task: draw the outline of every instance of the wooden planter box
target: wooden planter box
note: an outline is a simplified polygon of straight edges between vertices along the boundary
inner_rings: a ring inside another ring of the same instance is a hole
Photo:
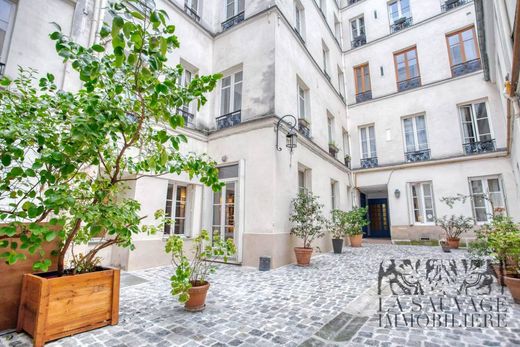
[[[19,308],[17,332],[24,331],[33,337],[34,347],[43,346],[45,342],[87,331],[107,325],[114,325],[118,323],[119,305],[120,269],[103,269],[95,272],[70,276],[54,277],[55,273],[25,274],[23,279],[21,300]]]

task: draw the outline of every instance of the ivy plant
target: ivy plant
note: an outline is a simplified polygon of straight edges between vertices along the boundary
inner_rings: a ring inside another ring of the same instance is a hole
[[[122,198],[130,182],[143,178],[185,172],[216,191],[221,188],[215,163],[205,155],[183,154],[179,147],[188,140],[178,129],[184,127],[184,119],[176,110],[189,102],[196,102],[199,107],[207,101],[205,94],[213,90],[221,75],[196,76],[185,88],[181,86],[182,66],[169,64],[167,59],[179,45],[179,40],[165,10],[157,10],[149,0],[145,8],[139,0],[109,1],[109,12],[112,17],[111,25],[104,24],[99,32],[100,42],[87,47],[75,42],[58,28],[50,34],[57,53],[73,70],[82,83],[77,91],[62,91],[51,73],[39,76],[35,70],[20,68],[18,76],[12,80],[5,77],[0,81],[0,256],[10,264],[25,259],[24,251],[42,256],[34,265],[35,270],[47,271],[51,263],[49,254],[44,253],[42,245],[58,238],[57,267],[61,275],[65,269],[65,255],[72,255],[73,272],[92,269],[100,250],[112,245],[133,248],[132,236],[140,232],[153,232],[155,228],[141,227],[140,202],[130,198]],[[86,244],[95,237],[101,240],[84,255],[72,251],[75,244]]]

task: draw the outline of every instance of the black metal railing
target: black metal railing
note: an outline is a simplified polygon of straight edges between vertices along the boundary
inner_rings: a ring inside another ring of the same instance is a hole
[[[217,125],[217,129],[222,129],[234,126],[241,123],[241,110],[240,110],[229,113],[216,118]]]
[[[407,163],[415,162],[424,161],[430,160],[430,149],[425,149],[423,150],[413,151],[405,153],[405,158]]]
[[[372,94],[371,90],[370,90],[356,94],[356,102],[358,103],[373,99],[372,98]]]
[[[5,72],[5,65],[4,63],[0,63],[0,76],[3,76]]]
[[[351,46],[352,48],[356,48],[362,46],[367,43],[366,39],[366,35],[364,34],[357,36],[351,41]]]
[[[198,22],[200,21],[200,17],[197,13],[197,11],[186,4],[185,3],[184,9],[185,13],[186,13],[196,21]]]
[[[311,133],[310,129],[309,124],[306,120],[300,119],[298,122],[298,131],[305,137],[309,139],[311,138]]]
[[[369,168],[373,168],[378,166],[378,159],[377,157],[373,157],[371,158],[364,158],[360,160],[361,169],[362,168],[364,169]]]
[[[338,152],[339,152],[339,148],[335,145],[333,144],[329,144],[329,154],[335,158]]]
[[[481,153],[492,152],[496,150],[495,140],[493,139],[489,139],[491,140],[487,140],[475,142],[471,142],[463,144],[464,152],[466,155],[475,154]]]
[[[397,32],[413,25],[413,21],[412,17],[404,17],[394,21],[395,22],[391,25],[390,26],[390,32],[393,33]]]
[[[477,71],[482,69],[482,66],[481,61],[479,58],[472,60],[460,64],[454,65],[451,68],[453,78],[454,77],[460,76]]]
[[[185,109],[181,108],[178,108],[177,111],[184,119],[185,125],[187,127],[193,127],[194,125],[194,114],[191,113]]]
[[[418,77],[411,78],[407,80],[399,81],[397,83],[398,87],[398,91],[403,91],[416,88],[421,86],[421,78],[420,76],[416,76]]]
[[[221,22],[222,28],[223,32],[224,31],[239,23],[243,21],[245,17],[244,16],[244,11],[243,11],[238,14],[228,19],[222,23]]]
[[[441,10],[442,12],[446,12],[453,9],[466,4],[473,1],[474,0],[446,0],[441,6]]]

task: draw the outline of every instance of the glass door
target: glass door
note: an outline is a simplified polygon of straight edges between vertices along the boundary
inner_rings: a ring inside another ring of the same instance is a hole
[[[236,197],[237,181],[228,181],[220,192],[214,192],[213,203],[213,214],[212,239],[219,238],[225,240],[232,239],[236,246],[235,238],[236,222],[237,217],[236,214]]]

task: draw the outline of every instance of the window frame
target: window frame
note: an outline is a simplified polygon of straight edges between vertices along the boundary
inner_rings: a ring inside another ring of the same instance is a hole
[[[331,212],[338,208],[337,207],[338,203],[337,198],[339,197],[337,193],[338,193],[338,191],[337,187],[338,181],[331,179],[330,185],[331,189]]]
[[[9,0],[1,0],[11,5],[11,10],[8,21],[3,44],[0,48],[0,63],[6,63],[8,55],[12,37],[16,15],[18,2],[13,1]]]
[[[220,86],[219,90],[220,94],[220,99],[219,116],[222,116],[230,114],[241,111],[243,98],[243,86],[244,76],[243,69],[234,69],[224,75],[220,81]],[[225,88],[229,88],[229,112],[224,112],[223,108],[224,94],[223,92]],[[240,107],[237,109],[235,109],[235,95],[237,90],[235,86],[240,85]],[[224,80],[229,77],[230,79],[230,83],[229,87],[224,87]],[[241,73],[241,78],[239,82],[236,81],[236,75]]]
[[[350,33],[352,38],[352,40],[363,35],[366,35],[366,25],[364,20],[364,16],[363,14],[349,20],[350,29]],[[363,19],[363,24],[362,29],[363,27],[363,31],[361,34],[361,27],[359,21]],[[357,35],[355,35],[352,24],[355,23]]]
[[[424,151],[429,149],[429,144],[430,144],[428,136],[428,129],[426,121],[426,117],[425,114],[414,114],[416,115],[411,115],[403,117],[401,123],[402,128],[403,144],[405,153],[410,153],[420,151]],[[416,119],[423,116],[424,122],[424,129],[426,133],[426,148],[420,149],[419,146],[419,142]],[[406,134],[405,121],[411,119],[412,121],[412,125],[414,140],[414,150],[410,151],[407,150],[408,144],[407,145]]]
[[[433,186],[433,181],[421,181],[417,182],[408,182],[409,192],[409,203],[411,215],[411,221],[413,221],[413,225],[435,225],[436,211],[435,202],[435,198]],[[430,194],[429,196],[431,200],[433,220],[431,221],[427,221],[427,216],[425,200],[424,187],[427,183],[430,187]],[[419,204],[418,209],[415,208],[414,201],[414,187],[420,187],[420,196],[417,196],[417,200]],[[417,221],[415,213],[416,210],[419,210],[420,214],[423,219],[423,222]]]
[[[309,88],[307,88],[305,84],[299,79],[297,81],[297,111],[298,119],[304,119],[302,120],[310,121]],[[302,100],[303,102],[303,118],[302,115]]]
[[[341,96],[344,97],[345,95],[345,77],[344,72],[339,65],[337,66],[338,72],[338,89]]]
[[[335,119],[333,115],[328,112],[327,113],[327,125],[328,143],[331,144],[335,142],[335,140],[334,123]]]
[[[354,75],[355,87],[356,95],[357,95],[371,91],[371,80],[369,64],[368,62],[353,67]],[[360,69],[361,71],[361,82],[362,90],[361,92],[358,88],[358,79],[357,70]],[[365,81],[365,70],[367,71],[368,79],[368,89],[365,87],[367,87]]]
[[[295,16],[295,26],[294,28],[301,37],[303,39],[305,39],[305,9],[301,2],[299,0],[295,0],[294,2]]]
[[[188,226],[186,222],[187,220],[189,201],[189,193],[188,188],[189,184],[175,181],[168,180],[167,191],[165,202],[165,207],[164,209],[166,218],[169,218],[174,222],[168,225],[165,225],[163,229],[163,236],[168,236],[175,235],[186,236],[188,235],[187,230]],[[179,186],[185,188],[184,215],[183,217],[177,217],[176,215],[177,205],[180,200],[178,200],[178,190]],[[175,226],[178,219],[183,220],[183,229],[181,233],[175,233]],[[171,204],[171,209],[170,214],[168,217],[167,205],[170,200]],[[168,194],[171,186],[172,188],[172,198],[168,200]],[[169,233],[166,232],[166,227],[169,226]]]
[[[329,71],[330,59],[330,51],[326,44],[323,41],[322,43],[322,48],[323,70],[327,75]]]
[[[445,34],[446,43],[447,47],[450,64],[450,67],[466,63],[473,60],[477,60],[481,58],[480,55],[479,45],[474,24],[470,25]],[[465,47],[463,43],[462,37],[462,33],[467,31],[472,29],[473,38],[473,42],[477,57],[468,61],[465,53]],[[457,35],[459,39],[459,43],[461,50],[461,54],[462,62],[458,64],[453,64],[453,58],[451,48],[449,41],[449,38],[456,35]]]
[[[410,0],[408,0],[409,14],[409,16],[405,17],[403,14],[402,4],[402,0],[395,0],[387,2],[387,6],[388,16],[390,24],[391,25],[395,24],[395,21],[401,19],[402,18],[412,18],[412,14]],[[398,11],[399,17],[395,20],[391,17],[391,15],[390,6],[395,3],[399,4],[398,5]]]
[[[507,208],[507,201],[504,188],[502,179],[502,175],[498,174],[499,175],[493,175],[472,177],[468,177],[469,190],[471,198],[472,210],[474,220],[477,225],[482,225],[490,222],[493,214],[493,212],[490,201],[488,200],[489,196],[489,180],[493,179],[497,180],[501,195],[503,206],[499,206],[499,208],[503,208],[505,215],[508,215]],[[477,218],[476,208],[474,200],[474,195],[477,195],[473,192],[472,185],[472,181],[480,181],[482,185],[482,193],[476,193],[484,195],[488,193],[488,198],[483,198],[485,206],[487,219],[484,221],[479,221]]]
[[[245,0],[226,0],[224,3],[224,9],[226,21],[236,16],[245,11]],[[227,11],[230,1],[233,2],[233,14],[230,16],[228,16],[228,11]],[[240,5],[242,5],[242,9],[240,12]]]
[[[394,63],[396,83],[399,90],[399,83],[406,82],[404,81],[409,81],[413,78],[421,78],[421,74],[420,65],[417,48],[416,45],[397,51],[393,53],[394,59]],[[415,51],[415,59],[417,62],[416,67],[417,65],[417,70],[418,74],[414,77],[409,77],[411,76],[410,71],[410,67],[408,57],[408,52],[412,52],[410,51]],[[407,78],[403,80],[399,80],[399,75],[397,59],[399,55],[404,55],[405,59],[404,61],[405,63],[406,76]]]
[[[359,151],[360,149],[360,157],[363,161],[363,159],[368,159],[377,158],[377,145],[375,133],[375,125],[373,124],[368,124],[359,127],[359,132],[360,146]],[[367,153],[370,155],[366,158],[363,153],[363,135],[362,137],[363,132],[362,129],[365,129],[365,132],[367,136],[366,140],[367,146]],[[374,136],[372,142],[372,139],[370,135],[370,128],[373,128]]]
[[[489,140],[482,140],[480,137],[488,134],[480,134],[478,127],[477,118],[475,109],[476,105],[480,104],[484,104],[486,111],[486,117],[490,131],[489,135],[490,137],[489,141],[494,140],[495,136],[493,129],[494,128],[489,114],[489,110],[488,103],[487,99],[481,99],[459,104],[457,106],[459,113],[459,123],[461,127],[461,136],[463,145],[469,143],[475,143]],[[464,130],[465,126],[463,119],[463,114],[462,109],[467,106],[471,106],[471,122],[473,131],[475,135],[475,142],[467,142],[465,136]]]

